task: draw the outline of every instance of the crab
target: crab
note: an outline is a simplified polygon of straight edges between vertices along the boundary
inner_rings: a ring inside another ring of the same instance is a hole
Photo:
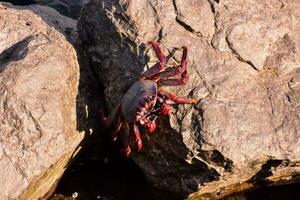
[[[144,127],[149,133],[153,133],[156,128],[156,119],[158,115],[167,115],[170,113],[170,109],[169,105],[174,104],[181,104],[185,103],[190,104],[195,104],[197,100],[184,97],[179,97],[163,90],[162,86],[180,86],[184,85],[188,82],[189,77],[186,69],[188,65],[187,50],[187,46],[182,46],[182,56],[180,66],[165,68],[168,60],[162,51],[158,43],[154,41],[149,41],[159,61],[157,63],[141,74],[140,79],[133,84],[122,98],[120,102],[112,111],[107,118],[102,111],[100,113],[102,122],[108,129],[116,119],[117,123],[112,135],[114,141],[119,137],[117,134],[123,126],[124,132],[121,137],[124,147],[123,152],[125,156],[129,156],[131,152],[130,141],[131,133],[133,132],[136,139],[138,151],[141,151],[142,147],[142,141],[139,129],[140,126]],[[169,78],[177,75],[181,76],[178,78]]]

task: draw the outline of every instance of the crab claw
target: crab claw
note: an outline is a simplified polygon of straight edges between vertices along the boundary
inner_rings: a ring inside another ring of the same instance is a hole
[[[138,151],[141,151],[142,149],[142,141],[138,127],[135,123],[134,126],[134,131],[136,138],[136,139],[138,146]]]
[[[147,126],[149,133],[153,133],[156,128],[156,121],[155,123],[156,118],[155,116],[155,119],[151,121],[147,124]]]
[[[170,107],[168,105],[164,104],[163,103],[161,110],[159,114],[162,115],[168,115],[170,112]]]
[[[138,151],[141,151],[142,149],[142,144],[141,140],[137,140],[138,147]]]

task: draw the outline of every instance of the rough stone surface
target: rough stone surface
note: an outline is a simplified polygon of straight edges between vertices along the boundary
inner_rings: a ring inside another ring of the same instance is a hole
[[[65,35],[69,42],[73,44],[75,43],[78,37],[77,28],[77,20],[64,16],[63,16],[57,11],[53,8],[45,6],[35,5],[32,5],[25,7],[25,9],[29,9],[42,18],[44,22],[46,22],[49,26],[53,27],[58,31],[64,35]],[[20,9],[24,9],[24,7],[17,7]]]
[[[0,4],[0,133],[0,184],[0,199],[40,199],[53,189],[61,176],[75,149],[81,140],[83,135],[76,131],[76,102],[79,74],[76,52],[63,35],[57,32],[55,28],[51,27],[32,11],[27,9],[21,9],[8,4]]]
[[[148,44],[149,40],[158,40],[166,54],[170,56],[169,66],[177,65],[180,58],[180,47],[185,44],[189,50],[189,68],[190,80],[187,85],[180,87],[164,87],[180,96],[187,96],[199,100],[195,106],[187,105],[174,106],[173,111],[169,118],[159,117],[156,133],[145,143],[143,151],[131,156],[144,171],[149,181],[159,188],[186,195],[198,190],[194,197],[199,198],[206,193],[217,198],[229,193],[262,185],[295,180],[296,174],[300,174],[300,131],[300,83],[300,36],[300,2],[295,0],[262,0],[241,0],[237,1],[221,0],[158,1],[154,0],[143,1],[135,0],[110,1],[92,0],[84,7],[79,24],[79,33],[94,71],[105,86],[106,99],[110,109],[117,104],[130,86],[139,78],[139,74],[158,61]]]

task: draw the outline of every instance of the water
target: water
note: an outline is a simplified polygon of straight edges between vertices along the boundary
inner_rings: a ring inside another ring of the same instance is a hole
[[[8,2],[9,2],[15,5],[25,5],[36,4],[36,1],[32,0],[3,0],[1,1]]]
[[[51,7],[57,10],[60,14],[76,19],[78,18],[80,13],[81,7],[78,0],[77,0],[70,1],[66,3],[64,1],[54,0],[4,0],[4,2],[9,2],[15,5],[25,5],[38,4]]]

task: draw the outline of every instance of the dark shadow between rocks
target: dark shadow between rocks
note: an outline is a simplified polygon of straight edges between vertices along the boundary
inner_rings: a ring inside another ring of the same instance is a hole
[[[157,121],[158,126],[156,131],[148,141],[145,137],[144,142],[148,145],[144,145],[144,152],[136,153],[135,160],[141,164],[148,174],[150,182],[155,182],[156,185],[163,190],[168,192],[178,199],[185,199],[189,194],[198,190],[198,185],[201,185],[219,179],[220,174],[214,169],[210,167],[204,162],[193,157],[190,153],[183,141],[183,136],[179,133],[175,132],[170,126],[168,117],[160,116]],[[153,178],[151,174],[156,174]]]
[[[248,191],[243,192],[235,194],[222,198],[222,200],[256,200],[260,199],[265,200],[295,200],[300,199],[300,195],[299,191],[300,183],[294,183],[292,184],[281,185],[273,186],[266,186]]]

